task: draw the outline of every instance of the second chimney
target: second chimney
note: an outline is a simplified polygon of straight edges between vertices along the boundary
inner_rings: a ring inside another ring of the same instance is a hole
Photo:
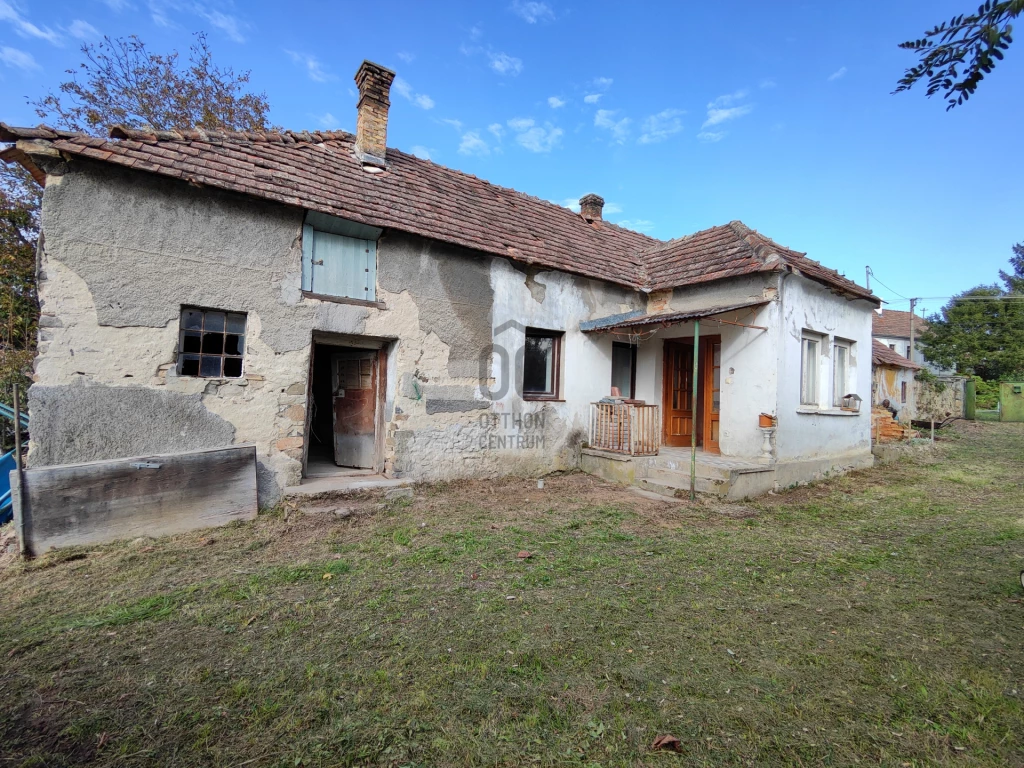
[[[601,221],[603,206],[605,202],[603,198],[595,194],[588,194],[580,199],[581,214],[588,222]]]
[[[357,106],[357,120],[355,150],[357,158],[365,164],[384,166],[386,162],[386,143],[390,88],[396,73],[370,61],[364,61],[356,74],[355,79],[360,94]]]

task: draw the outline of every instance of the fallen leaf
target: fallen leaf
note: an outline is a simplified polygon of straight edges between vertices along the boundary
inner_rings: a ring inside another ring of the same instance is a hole
[[[146,546],[141,549],[140,552],[145,553],[149,553],[154,552],[156,548],[153,546]]]
[[[322,580],[330,580],[333,578],[333,574],[329,573],[325,573],[322,578],[324,579]]]
[[[651,746],[651,750],[668,750],[677,752],[681,752],[682,748],[680,740],[676,737],[668,734],[665,734],[657,737]]]
[[[532,553],[524,550],[518,553],[517,556],[518,559],[527,559],[532,557]]]

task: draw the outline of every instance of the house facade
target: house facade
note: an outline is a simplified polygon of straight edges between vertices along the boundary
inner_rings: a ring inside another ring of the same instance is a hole
[[[40,466],[254,443],[257,449],[260,504],[269,505],[307,478],[342,467],[415,480],[544,473],[603,461],[594,415],[617,387],[616,407],[644,408],[659,451],[697,444],[707,461],[731,459],[763,478],[759,491],[870,463],[870,411],[843,408],[847,394],[869,398],[872,311],[879,303],[868,290],[735,221],[665,243],[603,221],[601,197],[587,195],[577,213],[386,147],[388,92],[395,73],[367,62],[360,68],[357,134],[157,132],[114,128],[107,140],[43,128],[0,127],[4,160],[25,165],[45,187],[39,260],[40,336],[29,406],[32,420],[29,465]]]

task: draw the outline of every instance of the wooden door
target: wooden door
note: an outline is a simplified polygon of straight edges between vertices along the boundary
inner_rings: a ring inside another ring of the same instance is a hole
[[[720,453],[720,436],[721,376],[721,341],[709,338],[706,344],[702,343],[703,391],[703,447],[706,452],[713,453]]]
[[[375,434],[378,376],[378,352],[374,350],[352,350],[335,353],[332,358],[333,415],[335,463],[341,466],[361,468],[373,468],[375,456]]]
[[[666,340],[664,344],[663,388],[663,443],[667,446],[690,446],[694,425],[693,402],[692,392],[693,384],[693,345]]]

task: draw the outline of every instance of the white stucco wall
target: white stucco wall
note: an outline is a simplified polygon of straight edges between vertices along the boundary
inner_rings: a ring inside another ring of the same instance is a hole
[[[797,275],[787,275],[781,283],[782,317],[778,330],[778,382],[776,453],[779,461],[797,460],[870,453],[871,347],[872,304],[864,300],[850,300],[834,294],[823,286]],[[832,345],[836,338],[852,342],[849,378],[852,391],[863,399],[860,412],[854,416],[832,407]],[[816,409],[800,403],[802,337],[805,330],[822,335],[819,375],[819,405]]]

